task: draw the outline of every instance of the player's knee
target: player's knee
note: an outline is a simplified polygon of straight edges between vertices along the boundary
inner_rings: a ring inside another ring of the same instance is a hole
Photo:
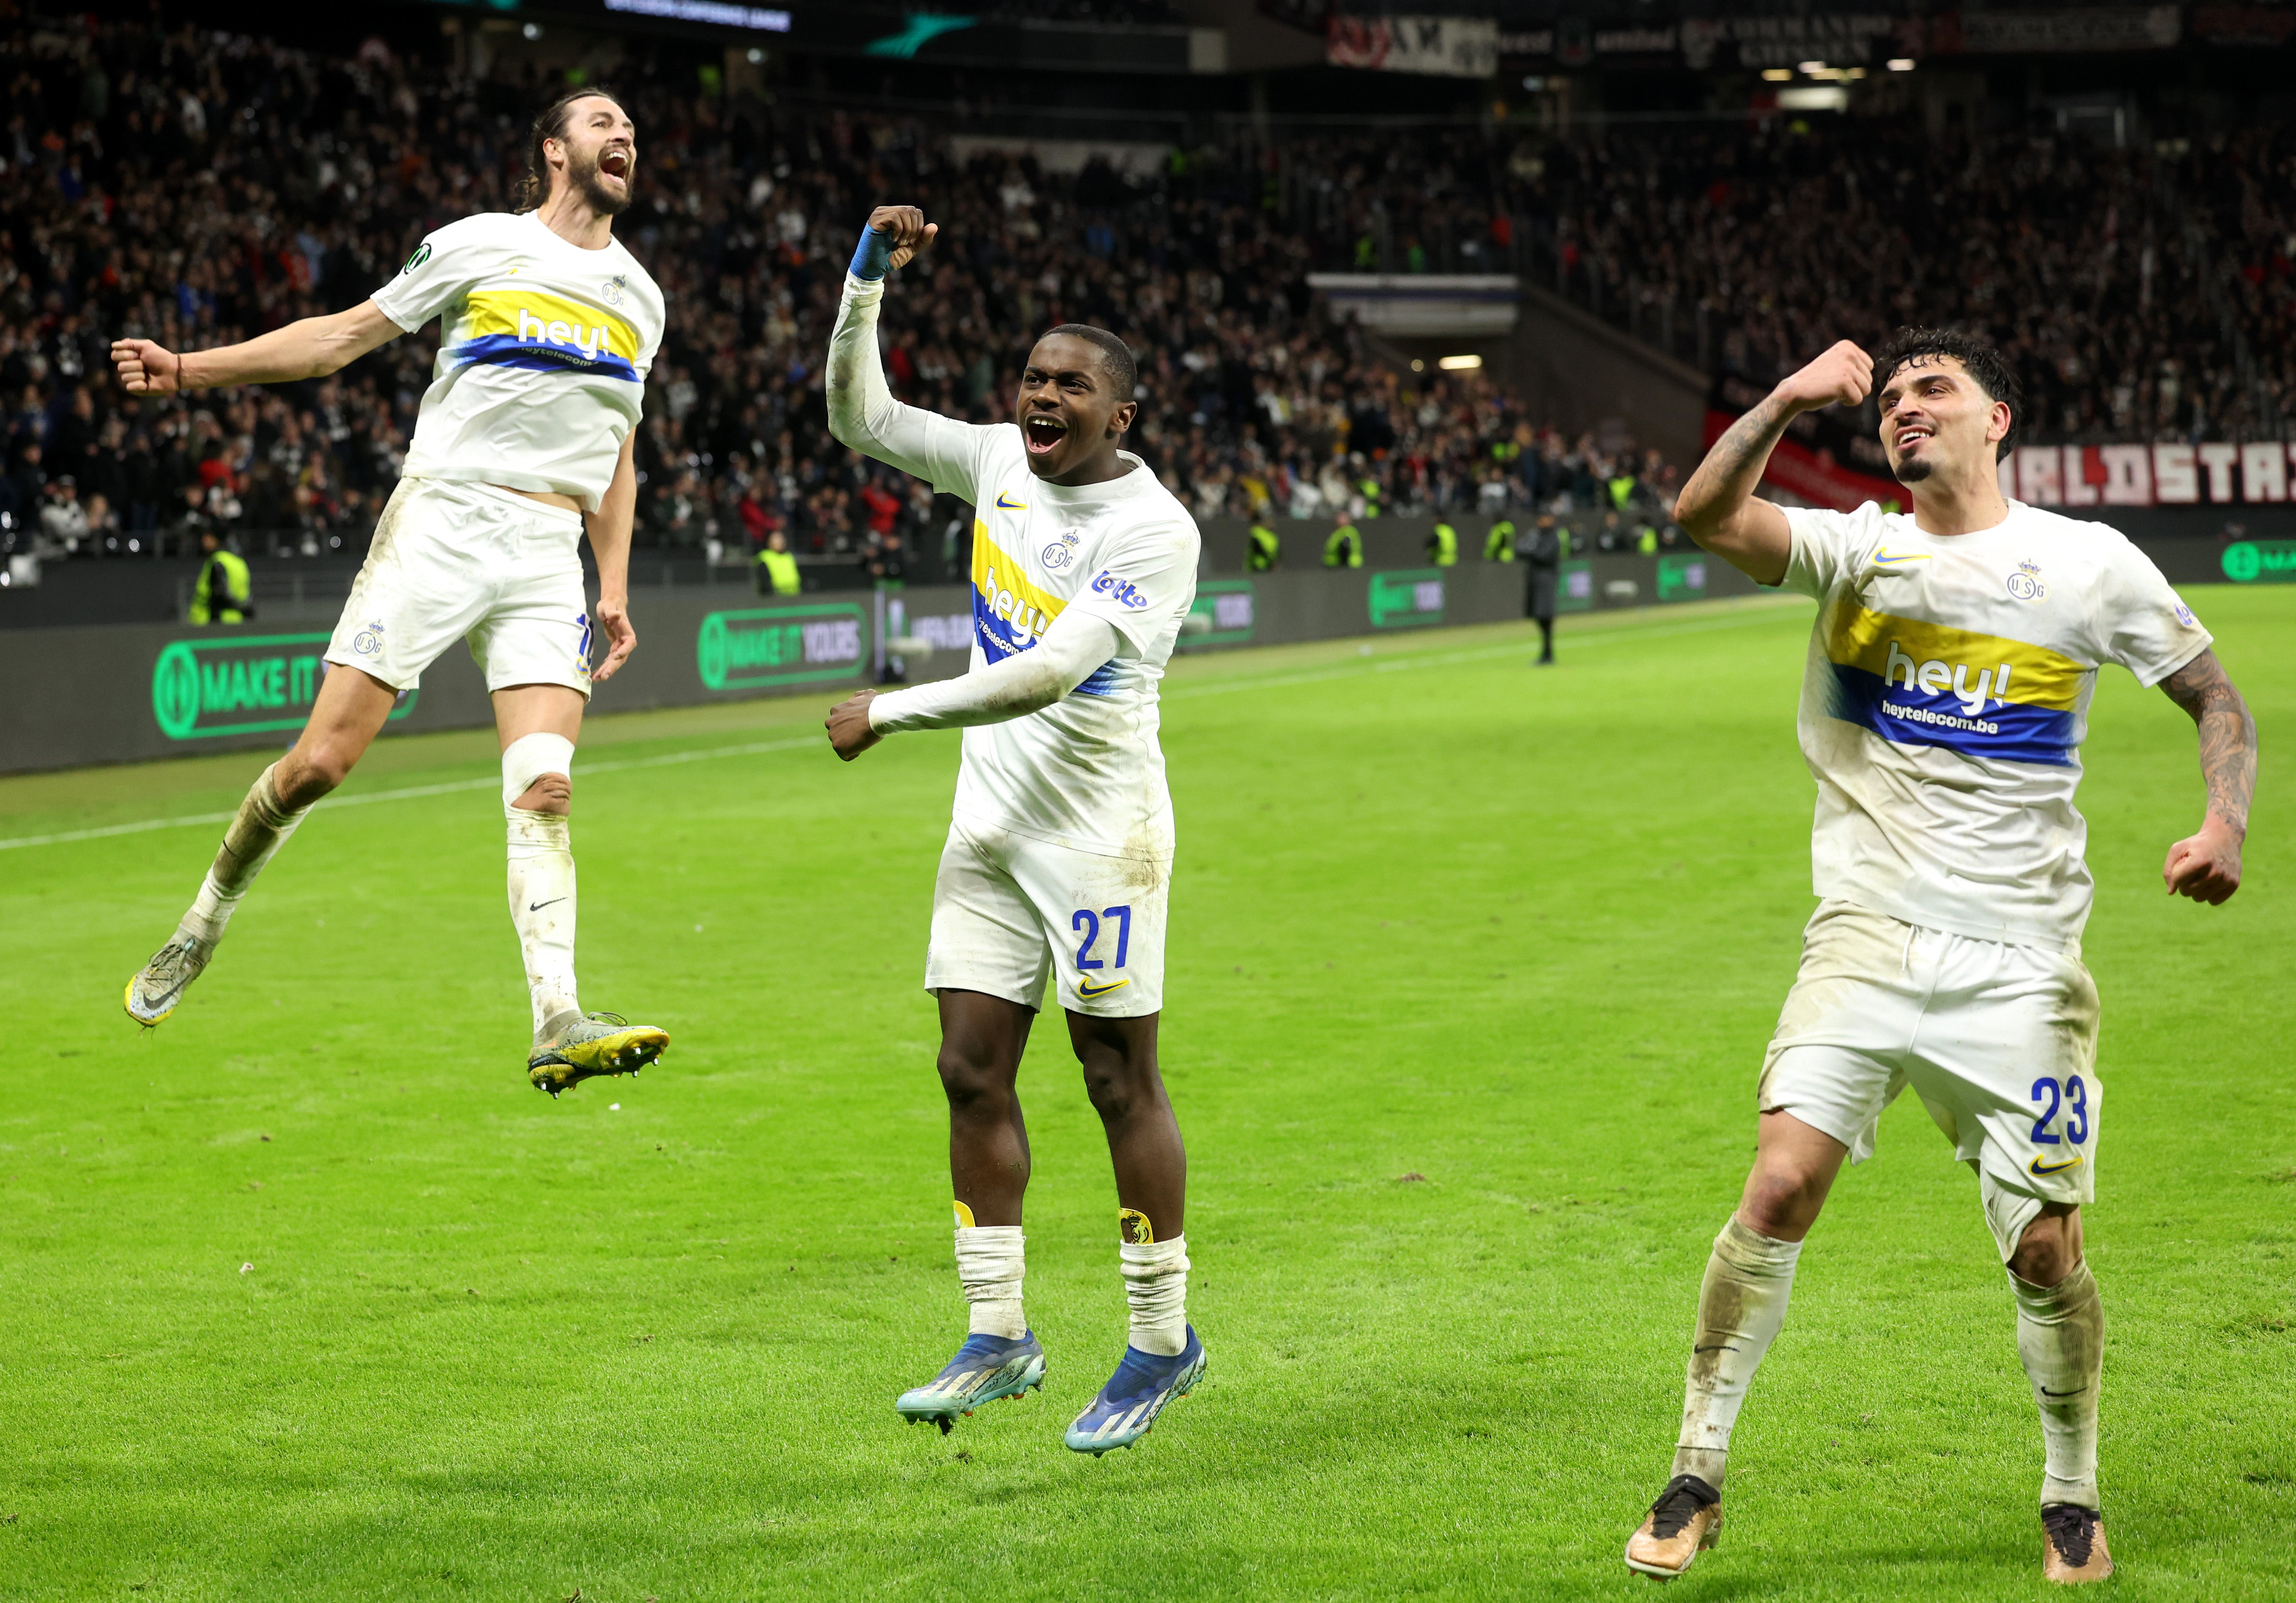
[[[537,777],[513,805],[521,810],[563,816],[570,814],[571,778],[566,774],[552,773]]]
[[[323,738],[306,746],[299,745],[275,765],[272,782],[283,806],[299,810],[312,805],[338,787],[354,766],[357,754],[340,744]]]
[[[2034,1286],[2048,1287],[2056,1285],[2079,1268],[2080,1255],[2076,1216],[2069,1210],[2045,1209],[2027,1225],[2007,1265],[2021,1279]]]
[[[1086,1092],[1093,1106],[1105,1122],[1115,1123],[1129,1118],[1136,1109],[1152,1103],[1161,1086],[1153,1064],[1136,1064],[1116,1055],[1095,1055],[1082,1063]]]
[[[954,1112],[998,1110],[1010,1097],[1012,1075],[989,1055],[971,1050],[963,1044],[944,1043],[936,1064],[949,1105]]]
[[[1764,1165],[1750,1176],[1738,1212],[1739,1222],[1746,1229],[1776,1239],[1797,1240],[1806,1234],[1822,1206],[1825,1189],[1822,1176],[1787,1165]]]

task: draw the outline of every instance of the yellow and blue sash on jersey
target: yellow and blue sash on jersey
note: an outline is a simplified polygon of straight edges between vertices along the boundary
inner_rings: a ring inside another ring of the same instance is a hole
[[[990,665],[1034,647],[1067,605],[1026,577],[1019,563],[990,539],[986,522],[976,519],[972,562],[975,634]],[[1072,693],[1102,696],[1115,689],[1115,663],[1111,658],[1077,686]]]
[[[1832,716],[1868,729],[1898,744],[1939,746],[1971,757],[2070,766],[2074,755],[2074,716],[2086,678],[2095,668],[2048,649],[1997,636],[1872,611],[1845,601],[1831,628],[1826,647],[1833,675]]]
[[[468,298],[448,348],[448,358],[456,364],[489,364],[534,371],[591,374],[636,383],[639,378],[635,364],[641,345],[632,324],[594,306],[560,295],[527,289],[490,289],[473,291]]]

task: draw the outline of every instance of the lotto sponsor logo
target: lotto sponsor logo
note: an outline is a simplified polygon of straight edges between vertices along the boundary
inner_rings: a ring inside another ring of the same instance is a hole
[[[696,638],[696,668],[705,690],[728,691],[850,678],[863,668],[867,653],[866,626],[858,604],[843,603],[710,613],[701,621]]]
[[[1150,601],[1132,582],[1104,569],[1091,581],[1090,588],[1094,593],[1104,595],[1128,609],[1145,609]]]
[[[321,634],[173,641],[154,659],[151,703],[158,727],[171,741],[300,729],[327,669],[323,656],[332,636]],[[416,692],[402,694],[388,718],[395,722],[413,712]]]

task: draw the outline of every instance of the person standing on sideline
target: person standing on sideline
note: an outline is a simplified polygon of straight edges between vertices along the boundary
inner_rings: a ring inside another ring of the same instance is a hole
[[[1526,613],[1538,624],[1541,636],[1541,652],[1534,666],[1551,666],[1554,663],[1554,634],[1560,563],[1564,547],[1555,518],[1551,514],[1539,514],[1532,528],[1518,541],[1516,550],[1524,560],[1526,572]]]
[[[1447,519],[1439,518],[1434,524],[1424,547],[1427,560],[1434,566],[1445,568],[1456,565],[1458,560],[1458,537],[1456,530]]]
[[[936,878],[925,985],[939,1009],[958,1273],[970,1309],[969,1337],[937,1377],[897,1399],[898,1413],[948,1429],[980,1405],[1042,1384],[1047,1357],[1024,1317],[1022,1207],[1031,1160],[1015,1079],[1049,977],[1108,1143],[1116,1183],[1120,1272],[1130,1308],[1130,1341],[1113,1375],[1064,1434],[1070,1449],[1096,1455],[1136,1443],[1205,1370],[1204,1346],[1186,1321],[1185,1152],[1156,1057],[1175,831],[1159,732],[1158,687],[1194,598],[1201,537],[1189,512],[1119,441],[1137,414],[1136,361],[1121,339],[1101,328],[1062,323],[1038,339],[1024,366],[1010,423],[974,426],[895,401],[880,366],[877,323],[885,281],[938,233],[913,205],[874,209],[851,261],[824,372],[829,422],[835,438],[978,508],[972,560],[974,645],[965,675],[890,693],[863,690],[834,707],[824,723],[835,752],[849,762],[891,733],[953,728],[964,730],[952,824]]]
[[[244,559],[226,544],[218,533],[211,529],[201,532],[201,545],[205,560],[196,580],[189,610],[189,622],[194,625],[236,624],[253,617],[256,612],[251,601],[251,575]]]
[[[789,550],[786,536],[783,530],[777,528],[771,531],[757,559],[758,591],[762,594],[793,596],[801,592],[801,578],[796,560]]]
[[[1256,573],[1274,571],[1281,565],[1281,544],[1279,537],[1265,516],[1254,516],[1250,526],[1246,558],[1247,571]]]
[[[1353,521],[1343,512],[1326,540],[1323,555],[1323,566],[1328,568],[1361,568],[1364,561],[1362,536]]]
[[[1783,1323],[1799,1256],[1842,1165],[1871,1157],[1882,1111],[1908,1084],[1971,1168],[2014,1304],[2017,1351],[2039,1411],[2045,1465],[2038,1498],[2046,1581],[2082,1583],[2111,1575],[2098,1484],[2098,1406],[2105,1331],[2099,1291],[2083,1252],[2081,1206],[2093,1200],[2103,1098],[2096,1067],[2099,998],[2079,950],[2094,894],[2076,798],[2087,716],[2102,664],[2119,663],[2195,719],[2207,807],[2198,832],[2169,846],[2161,873],[2168,892],[2216,906],[2235,894],[2256,771],[2256,727],[2200,623],[2149,560],[2116,529],[2004,500],[1996,470],[2016,430],[2022,397],[2003,354],[1972,334],[1906,328],[1874,359],[1846,339],[1785,380],[1718,438],[1680,495],[1676,517],[1695,542],[1756,580],[1818,601],[1798,716],[1800,745],[1818,789],[1812,850],[1816,910],[1756,1088],[1758,1150],[1738,1206],[1716,1239],[1698,1297],[1673,1474],[1625,1549],[1628,1567],[1663,1579],[1683,1573],[1718,1534],[1731,1433],[1758,1367]],[[1796,416],[1878,393],[1881,446],[1895,478],[1914,491],[1912,514],[1781,508],[1754,495],[1772,453]]]
[[[667,1047],[667,1032],[579,1008],[575,982],[575,871],[569,829],[571,763],[587,697],[634,650],[626,577],[636,488],[632,456],[645,376],[664,332],[661,291],[612,233],[612,219],[629,204],[635,165],[635,126],[611,94],[594,88],[560,96],[532,124],[519,212],[467,216],[423,239],[395,279],[351,310],[296,322],[243,343],[180,355],[144,339],[116,341],[111,353],[131,394],[321,378],[439,316],[442,340],[400,482],[385,510],[324,659],[330,667],[294,748],[258,776],[232,822],[197,897],[175,933],[126,987],[126,1010],[147,1027],[167,1018],[205,968],[253,880],[321,797],[342,782],[426,667],[462,636],[488,683],[501,747],[511,911],[529,989],[533,1030],[528,1078],[553,1096],[587,1076],[637,1072]],[[578,547],[586,531],[596,558],[606,659],[592,672],[593,626]]]
[[[1483,551],[1483,561],[1488,562],[1510,563],[1516,560],[1515,544],[1518,528],[1511,519],[1503,516],[1494,520],[1487,532]]]

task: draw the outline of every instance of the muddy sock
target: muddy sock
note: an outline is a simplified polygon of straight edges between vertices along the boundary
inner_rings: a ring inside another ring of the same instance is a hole
[[[1671,1474],[1697,1476],[1718,1491],[1724,1484],[1730,1437],[1751,1381],[1784,1321],[1801,1243],[1773,1239],[1745,1228],[1734,1216],[1716,1239],[1702,1283],[1687,1375],[1682,1427]]]

